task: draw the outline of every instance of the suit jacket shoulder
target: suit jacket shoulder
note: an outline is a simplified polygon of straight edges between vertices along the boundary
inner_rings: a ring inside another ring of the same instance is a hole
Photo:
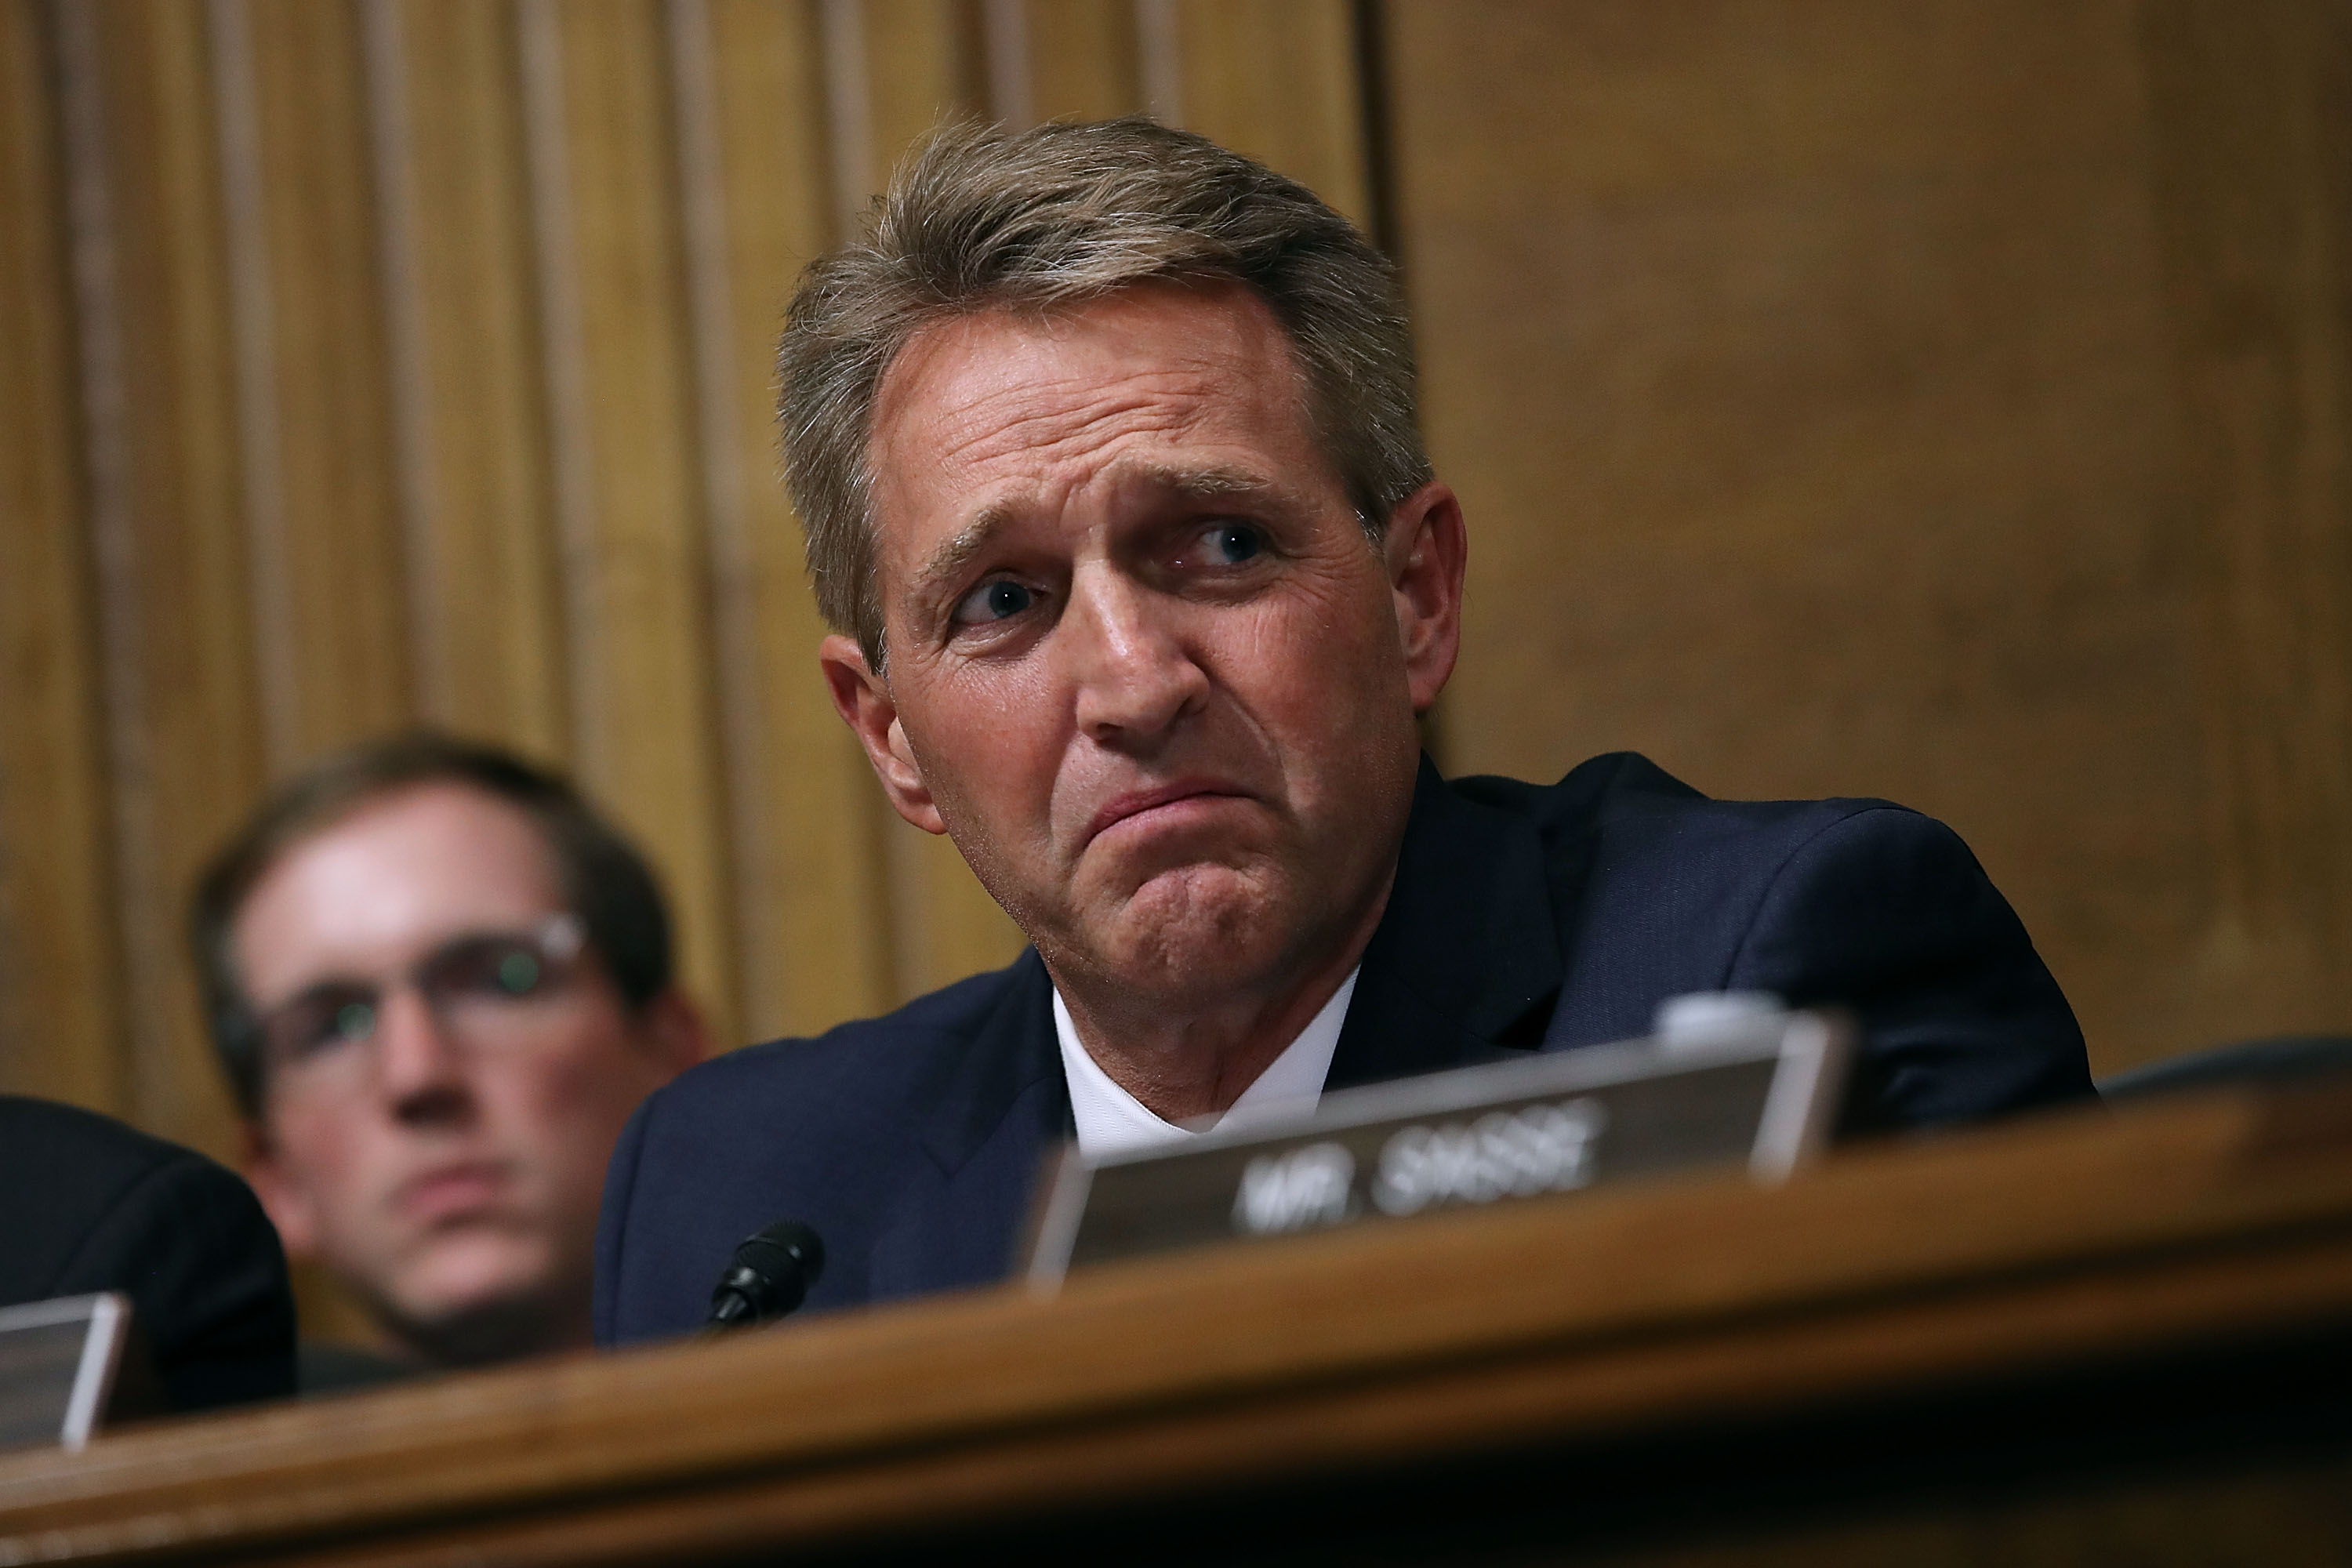
[[[813,1226],[826,1243],[827,1259],[806,1309],[819,1311],[882,1297],[994,1281],[1010,1263],[1010,1223],[1024,1208],[1044,1150],[1066,1133],[1069,1106],[1050,1024],[1050,984],[1033,952],[1004,970],[962,981],[881,1017],[842,1025],[822,1036],[747,1047],[699,1066],[647,1099],[625,1130],[609,1169],[598,1235],[596,1324],[603,1342],[680,1330],[701,1321],[719,1272],[740,1240],[773,1220],[790,1216]]]
[[[1541,838],[1561,967],[1560,990],[1542,1044],[1555,1050],[1645,1032],[1662,998],[1692,991],[1770,990],[1797,1005],[1836,1004],[1853,1009],[1864,1033],[1844,1131],[1935,1124],[2092,1096],[2083,1037],[2068,1005],[2021,922],[1958,836],[1938,821],[1881,799],[1724,802],[1703,796],[1639,756],[1622,752],[1591,760],[1548,788],[1483,777],[1456,782],[1462,798],[1523,816]]]
[[[168,1396],[182,1410],[289,1394],[294,1387],[295,1316],[284,1258],[276,1232],[242,1179],[200,1155],[86,1110],[28,1099],[0,1098],[0,1305],[112,1289],[128,1293]]]

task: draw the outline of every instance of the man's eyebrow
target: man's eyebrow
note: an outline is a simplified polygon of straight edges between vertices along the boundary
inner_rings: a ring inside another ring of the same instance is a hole
[[[1249,470],[1231,468],[1146,465],[1130,471],[1129,480],[1140,486],[1198,500],[1277,500],[1289,494],[1285,488],[1270,479]]]
[[[984,509],[935,551],[928,561],[914,574],[905,596],[907,604],[920,607],[953,589],[967,571],[972,560],[989,551],[997,536],[1014,520],[1012,509],[992,505]]]

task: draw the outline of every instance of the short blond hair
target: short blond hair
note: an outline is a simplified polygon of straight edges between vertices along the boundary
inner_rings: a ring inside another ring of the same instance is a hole
[[[1050,310],[1151,281],[1244,283],[1264,300],[1288,334],[1306,390],[1309,422],[1370,537],[1379,539],[1392,510],[1432,477],[1417,423],[1416,372],[1408,320],[1392,264],[1346,219],[1304,186],[1198,135],[1133,117],[1016,131],[958,124],[937,132],[899,168],[856,237],[810,266],[793,297],[779,351],[780,413],[787,479],[804,529],[807,560],[821,613],[835,629],[855,636],[875,671],[886,659],[867,453],[875,403],[890,363],[917,331],[941,320],[986,310]]]

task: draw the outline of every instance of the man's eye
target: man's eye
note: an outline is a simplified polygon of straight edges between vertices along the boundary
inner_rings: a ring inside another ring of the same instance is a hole
[[[1215,527],[1208,531],[1207,541],[1215,558],[1226,564],[1240,564],[1261,554],[1265,542],[1255,530],[1243,526],[1227,524]]]
[[[1201,530],[1185,553],[1202,566],[1227,567],[1242,565],[1264,554],[1267,544],[1262,531],[1244,523],[1218,523]]]
[[[953,619],[958,626],[983,625],[1007,619],[1024,613],[1034,603],[1036,595],[1030,588],[1013,579],[998,578],[982,584],[965,595],[956,607]]]
[[[519,949],[508,952],[499,960],[497,970],[499,987],[504,994],[518,996],[526,995],[539,989],[543,968],[535,955]]]
[[[504,941],[465,944],[440,956],[419,979],[434,996],[453,1000],[463,997],[517,999],[532,995],[541,989],[546,978],[544,965],[537,953],[522,944]]]
[[[345,995],[313,998],[281,1009],[263,1022],[265,1047],[273,1059],[284,1062],[305,1060],[370,1038],[376,1025],[376,1005],[371,997]]]

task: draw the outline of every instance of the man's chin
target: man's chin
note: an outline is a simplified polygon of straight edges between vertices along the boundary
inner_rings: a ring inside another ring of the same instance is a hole
[[[1258,973],[1275,967],[1289,925],[1261,880],[1226,867],[1191,867],[1153,879],[1128,899],[1097,952],[1097,964],[1124,986],[1148,994],[1173,996],[1198,990],[1213,994],[1248,987]]]
[[[374,1303],[389,1330],[438,1364],[467,1365],[506,1360],[555,1348],[572,1314],[562,1310],[545,1247],[519,1238],[490,1234],[448,1238],[404,1275],[395,1292]]]

